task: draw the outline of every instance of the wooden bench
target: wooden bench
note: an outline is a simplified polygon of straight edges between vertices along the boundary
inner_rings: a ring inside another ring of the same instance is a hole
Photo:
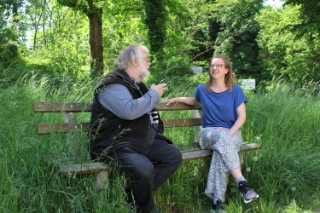
[[[39,135],[61,133],[72,134],[83,131],[86,132],[89,127],[89,123],[91,108],[91,103],[70,102],[66,103],[60,102],[34,102],[34,112],[39,113],[58,113],[63,114],[64,120],[63,122],[54,122],[38,123],[37,127],[37,131]],[[57,165],[59,172],[62,176],[86,174],[97,174],[96,182],[95,186],[97,190],[103,189],[104,183],[108,176],[109,166],[103,163],[95,162],[86,162],[78,163],[69,158],[65,161],[59,160]],[[166,128],[189,127],[197,127],[201,126],[201,118],[199,117],[200,113],[195,113],[199,116],[192,116],[190,112],[188,118],[182,118],[162,119]],[[212,153],[210,150],[202,150],[197,147],[195,141],[187,144],[189,151],[182,151],[183,161],[187,161],[199,159],[205,159],[210,157]],[[194,112],[200,112],[201,108],[200,106],[190,106],[180,103],[168,106],[163,103],[157,103],[156,108],[161,114],[165,111],[170,111],[177,110],[175,111],[188,110]],[[248,151],[260,149],[260,144],[254,143],[244,143],[242,146],[239,154],[242,160],[242,153]],[[84,121],[78,121],[76,114],[87,114]],[[77,137],[67,137],[67,141],[73,140],[77,140]],[[74,143],[78,143],[78,141],[70,141]],[[180,148],[179,145],[176,146]],[[63,156],[69,155],[67,154]]]

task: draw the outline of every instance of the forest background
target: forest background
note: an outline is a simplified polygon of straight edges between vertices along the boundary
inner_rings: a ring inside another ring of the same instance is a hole
[[[261,0],[64,0],[0,0],[0,99],[2,104],[0,110],[0,175],[0,212],[127,212],[131,207],[126,204],[123,191],[123,179],[114,179],[112,187],[101,193],[94,192],[91,186],[93,178],[72,178],[71,185],[60,179],[56,172],[42,162],[43,156],[49,153],[65,152],[66,146],[51,142],[62,140],[53,136],[41,138],[36,134],[36,125],[43,117],[32,112],[33,101],[91,101],[93,88],[100,79],[112,69],[119,51],[129,44],[138,43],[149,47],[152,61],[151,74],[146,81],[148,85],[165,80],[170,88],[163,98],[185,95],[191,96],[197,84],[206,81],[209,60],[214,54],[223,53],[231,58],[237,79],[256,79],[257,84],[255,92],[246,92],[248,99],[248,120],[242,130],[245,140],[261,143],[263,149],[246,155],[244,168],[246,175],[259,192],[261,197],[258,202],[248,205],[242,203],[232,183],[229,190],[227,209],[231,212],[319,212],[320,200],[320,148],[319,144],[320,130],[319,72],[320,64],[320,3],[316,0],[284,0],[282,6],[273,8],[264,4]],[[157,203],[163,212],[202,212],[210,209],[210,201],[203,194],[207,170],[206,162],[192,162],[184,165],[156,194]],[[182,135],[193,138],[189,130],[182,133],[166,133],[180,142],[186,141]],[[201,66],[204,72],[199,74],[192,73],[191,66]],[[82,148],[86,150],[86,139]]]

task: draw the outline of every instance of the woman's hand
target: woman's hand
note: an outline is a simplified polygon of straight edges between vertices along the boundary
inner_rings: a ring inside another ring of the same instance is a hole
[[[171,98],[173,99],[169,99],[166,101],[165,102],[165,103],[168,107],[169,105],[177,102],[176,98]]]
[[[178,97],[170,99],[169,99],[165,102],[167,106],[168,105],[175,103],[183,103],[189,105],[194,105],[199,104],[197,100],[193,97]]]

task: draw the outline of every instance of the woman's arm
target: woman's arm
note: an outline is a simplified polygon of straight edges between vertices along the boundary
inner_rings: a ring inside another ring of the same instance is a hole
[[[179,102],[182,103],[189,105],[196,105],[200,103],[193,97],[178,97],[170,99],[165,102],[166,104],[167,105],[168,105]]]
[[[229,129],[228,134],[230,135],[234,135],[236,131],[240,129],[243,124],[245,123],[246,119],[246,110],[245,103],[242,103],[237,109],[237,119],[233,126]]]

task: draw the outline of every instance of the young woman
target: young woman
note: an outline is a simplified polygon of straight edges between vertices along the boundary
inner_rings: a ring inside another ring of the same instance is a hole
[[[223,204],[225,200],[225,193],[227,188],[228,176],[230,172],[237,183],[240,192],[246,204],[260,197],[248,184],[241,171],[238,152],[243,142],[240,130],[241,126],[245,123],[246,119],[246,107],[245,109],[246,98],[240,87],[234,83],[232,64],[226,56],[218,55],[212,58],[209,73],[209,80],[204,84],[198,85],[195,92],[195,97],[179,97],[170,99],[166,101],[167,106],[178,101],[190,105],[195,105],[200,103],[202,107],[202,130],[199,136],[199,144],[201,148],[213,150],[212,159],[209,171],[205,193],[207,195],[213,199],[213,210],[223,210]]]

